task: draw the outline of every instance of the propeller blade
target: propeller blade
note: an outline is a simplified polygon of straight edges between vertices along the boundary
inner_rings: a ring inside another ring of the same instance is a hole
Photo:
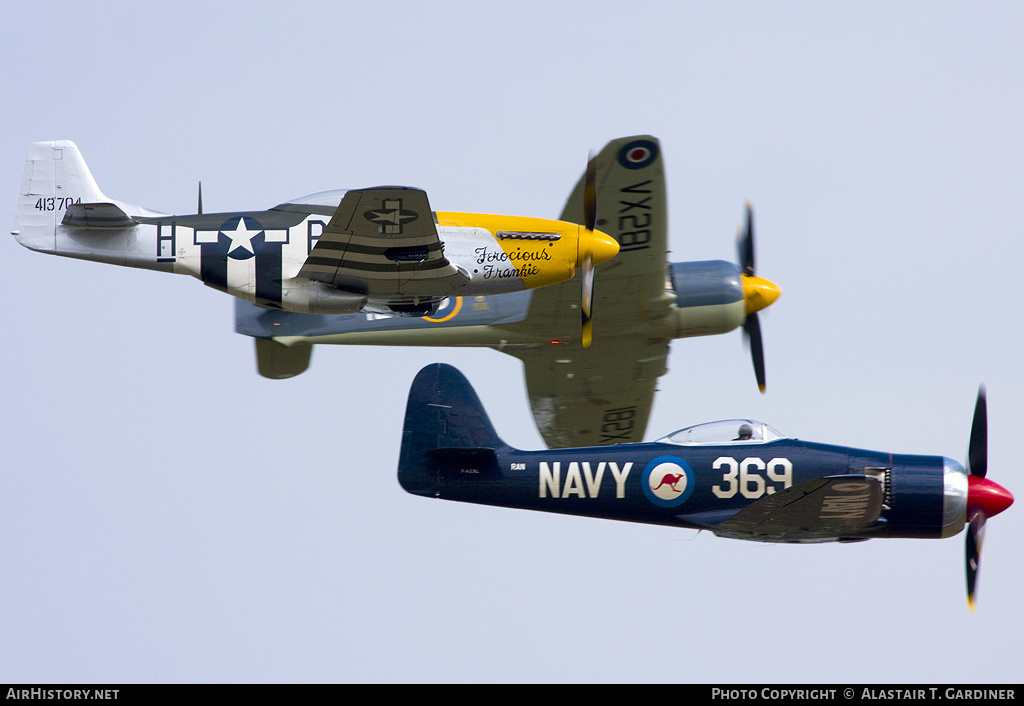
[[[754,241],[754,232],[752,211],[753,209],[751,202],[747,201],[745,205],[745,219],[742,227],[737,237],[738,261],[745,275],[751,276],[755,274]]]
[[[594,282],[594,270],[591,257],[589,252],[584,260],[582,276],[582,303],[581,307],[582,317],[582,344],[584,348],[589,347],[592,341],[592,317]]]
[[[203,212],[202,191],[201,180],[198,187],[198,208],[197,213],[201,216]]]
[[[766,389],[765,367],[762,337],[759,321],[756,313],[748,316],[744,324],[744,330],[749,342],[754,369],[757,382],[760,392],[764,393]]]
[[[749,343],[759,391],[764,393],[766,389],[765,368],[762,336],[757,312],[771,305],[782,292],[774,283],[755,275],[753,207],[748,200],[745,204],[745,215],[737,234],[738,265],[742,272],[741,277],[745,302],[746,318],[743,328]]]
[[[987,407],[985,390],[983,386],[979,388],[973,420],[968,453],[968,470],[970,474],[984,479],[987,473]]]
[[[589,157],[585,173],[584,194],[584,227],[588,230],[592,231],[596,228],[597,212],[596,175],[596,159],[592,153]]]
[[[587,328],[592,325],[593,298],[594,284],[594,270],[591,256],[588,254],[584,261],[582,277],[583,282],[582,303],[581,309],[582,313],[582,319],[585,335],[587,332]],[[589,340],[584,340],[584,347],[589,346]],[[584,338],[589,339],[589,335]]]
[[[586,239],[582,261],[582,300],[581,304],[582,334],[581,342],[584,348],[590,347],[592,340],[592,310],[594,294],[594,271],[592,241],[597,220],[596,165],[596,159],[591,153],[586,169],[584,187],[584,226],[586,233],[580,235]]]
[[[975,609],[975,597],[982,544],[984,534],[985,514],[979,511],[973,514],[967,528],[965,554],[967,596],[969,609],[973,613]]]

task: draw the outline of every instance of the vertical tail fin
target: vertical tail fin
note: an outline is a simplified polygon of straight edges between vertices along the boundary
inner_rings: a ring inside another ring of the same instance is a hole
[[[31,249],[52,252],[56,251],[56,229],[68,207],[74,204],[103,202],[110,201],[99,189],[77,146],[72,141],[59,141],[37,142],[30,145],[26,161],[13,233],[21,244]]]
[[[494,464],[495,450],[507,447],[495,431],[473,388],[461,372],[449,365],[434,364],[421,369],[413,382],[408,399],[398,473],[400,485],[408,492],[421,495],[440,495],[440,486],[453,463],[459,460],[471,461],[474,466],[490,466]]]

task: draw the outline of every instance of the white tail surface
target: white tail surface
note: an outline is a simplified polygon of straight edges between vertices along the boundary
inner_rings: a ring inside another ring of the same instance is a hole
[[[25,166],[16,219],[13,233],[21,244],[32,249],[52,252],[56,250],[56,229],[69,206],[76,203],[96,203],[110,201],[99,189],[77,146],[73,142],[64,140],[32,143],[29,148]]]

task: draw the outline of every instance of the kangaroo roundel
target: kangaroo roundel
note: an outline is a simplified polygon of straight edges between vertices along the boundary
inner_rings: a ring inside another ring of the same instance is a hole
[[[661,507],[675,507],[680,505],[688,499],[693,490],[694,482],[694,476],[692,468],[683,459],[673,456],[660,456],[650,461],[644,469],[641,486],[646,497],[653,503]]]

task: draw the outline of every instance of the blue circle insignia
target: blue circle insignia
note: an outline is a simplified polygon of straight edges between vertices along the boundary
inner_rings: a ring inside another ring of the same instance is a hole
[[[684,503],[692,494],[695,483],[694,472],[687,462],[675,456],[659,456],[650,461],[646,466],[642,474],[641,485],[644,494],[651,502],[660,507],[669,508],[676,507]]]
[[[621,165],[627,169],[636,170],[644,168],[648,166],[658,157],[659,149],[657,143],[646,139],[638,139],[628,143],[618,152],[618,159]]]

